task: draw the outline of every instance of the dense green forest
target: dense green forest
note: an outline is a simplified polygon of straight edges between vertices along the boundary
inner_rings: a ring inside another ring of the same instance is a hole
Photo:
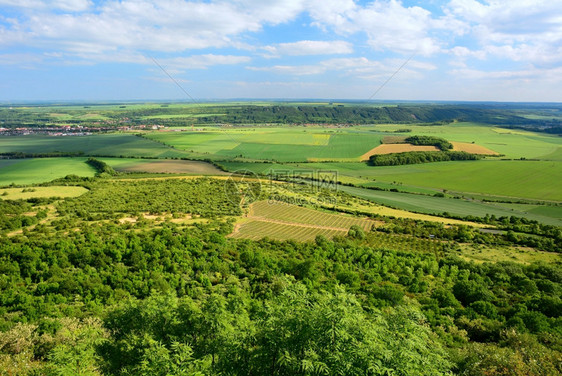
[[[330,240],[319,235],[314,242],[233,240],[226,236],[234,229],[230,216],[241,215],[239,190],[225,191],[223,182],[215,179],[117,180],[98,178],[79,182],[91,190],[84,195],[55,202],[1,201],[4,216],[14,218],[49,203],[58,211],[52,222],[23,227],[21,233],[0,236],[0,368],[5,375],[387,375],[558,375],[562,370],[562,268],[561,264],[473,263],[459,257],[459,244],[518,244],[520,232],[539,233],[556,243],[561,229],[515,219],[496,221],[512,234],[482,233],[473,228],[388,218],[370,233],[354,226],[347,235]],[[175,222],[173,214],[197,213],[201,221]],[[146,213],[162,216],[158,219],[144,219]],[[135,221],[121,221],[125,215]]]

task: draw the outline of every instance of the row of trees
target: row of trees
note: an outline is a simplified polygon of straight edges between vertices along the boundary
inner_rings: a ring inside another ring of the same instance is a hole
[[[478,160],[483,157],[479,155],[460,151],[447,151],[443,152],[429,151],[425,152],[419,151],[412,152],[394,153],[372,155],[369,159],[369,164],[373,166],[389,166],[435,162],[448,161],[455,161]]]

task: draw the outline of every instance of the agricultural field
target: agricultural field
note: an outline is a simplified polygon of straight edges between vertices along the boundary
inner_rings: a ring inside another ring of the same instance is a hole
[[[283,128],[261,127],[235,129],[224,128],[212,130],[206,127],[204,131],[163,132],[148,133],[146,137],[191,153],[195,156],[205,156],[212,159],[229,159],[234,158],[250,160],[265,160],[285,162],[303,162],[313,160],[329,160],[358,161],[361,155],[380,143],[381,135],[376,133],[364,131],[360,129],[346,129],[315,127],[291,127]]]
[[[82,153],[86,156],[111,156],[167,158],[180,157],[185,157],[186,153],[171,148],[153,141],[130,134],[115,133],[111,134],[105,134],[78,136],[58,136],[38,135],[12,136],[0,137],[0,153],[5,153],[16,152],[34,154],[43,154],[60,152],[65,153]]]
[[[14,159],[8,160],[4,159],[0,159],[0,186],[6,186],[11,184],[20,185],[26,185],[45,182],[64,177],[71,174],[86,177],[91,177],[95,175],[96,171],[92,167],[85,163],[86,158],[78,157],[74,158],[43,158],[21,159]]]
[[[86,188],[77,186],[49,186],[47,187],[19,188],[8,188],[0,189],[0,198],[7,200],[27,200],[33,198],[42,198],[59,197],[63,198],[72,197],[77,197],[89,191]]]
[[[452,123],[452,124],[440,126],[424,125],[407,125],[406,127],[412,131],[408,133],[408,136],[417,135],[424,135],[440,137],[452,142],[460,142],[479,145],[502,155],[506,158],[515,159],[525,158],[532,159],[562,160],[559,158],[552,158],[551,154],[558,152],[559,148],[562,148],[562,138],[557,136],[522,130],[508,129],[473,123]],[[403,125],[384,124],[373,127],[378,131],[394,132],[405,127]]]
[[[516,216],[538,221],[542,223],[560,226],[562,223],[560,216],[560,206],[540,206],[547,209],[543,211],[537,210],[537,206],[529,206],[530,211],[518,209],[508,204],[489,202],[484,202],[465,198],[439,197],[368,189],[357,187],[340,186],[338,189],[343,192],[383,205],[404,210],[422,213],[438,215],[445,213],[459,217],[473,216],[478,217],[484,217],[486,214],[498,217],[507,216]]]
[[[378,147],[377,152],[385,153],[406,151],[407,145],[381,145],[382,139],[391,137],[404,138],[404,132],[392,133],[404,129],[404,125],[388,125],[383,124],[374,126],[360,126],[337,128],[315,126],[311,127],[284,127],[219,128],[205,127],[199,131],[165,132],[150,132],[146,137],[198,155],[207,155],[212,158],[237,158],[286,162],[298,162],[327,160],[336,161],[360,161],[365,154]],[[506,158],[560,160],[558,154],[562,144],[560,137],[520,130],[511,130],[469,123],[455,123],[447,125],[436,126],[426,125],[408,125],[408,136],[425,135],[440,137],[452,142],[456,150],[482,154],[495,154],[502,155]]]
[[[346,234],[351,226],[357,226],[366,231],[370,231],[372,227],[376,225],[375,221],[368,219],[364,219],[341,214],[333,214],[275,201],[259,201],[250,205],[248,214],[241,222],[236,225],[231,237],[257,240],[266,237],[278,240],[285,240],[292,239],[300,241],[314,240],[317,235],[323,235],[329,238],[337,235],[342,236]]]
[[[293,327],[294,316],[316,333],[310,338],[322,337],[336,322],[351,322],[350,334],[370,315],[388,323],[375,355],[391,340],[399,353],[418,345],[410,355],[418,356],[420,344],[434,353],[438,346],[447,357],[451,370],[472,367],[473,374],[486,374],[493,366],[482,365],[481,357],[502,352],[507,364],[519,352],[532,355],[552,375],[559,358],[561,240],[561,223],[559,150],[546,148],[544,160],[502,160],[497,157],[471,162],[449,162],[379,168],[360,162],[359,158],[391,133],[369,126],[344,128],[300,127],[270,127],[215,128],[198,131],[95,135],[88,144],[83,137],[58,138],[57,142],[25,147],[33,152],[82,151],[85,156],[70,158],[0,159],[0,178],[10,177],[5,171],[20,171],[28,185],[73,173],[95,179],[66,179],[67,186],[35,186],[0,188],[0,268],[3,272],[0,342],[0,368],[17,375],[22,365],[35,367],[35,373],[75,374],[67,368],[69,354],[78,360],[83,354],[93,369],[101,369],[120,359],[113,374],[136,374],[157,356],[160,363],[187,355],[202,365],[218,360],[211,373],[230,373],[231,361],[251,354],[262,339]],[[318,177],[335,171],[341,184],[325,189],[305,177]],[[273,169],[273,175],[299,171],[296,179],[276,182],[265,177]],[[264,176],[228,176],[217,167],[233,170],[249,169]],[[170,338],[194,339],[189,345],[167,343]],[[260,187],[253,204],[245,189]],[[460,146],[474,149],[488,147],[462,140]],[[187,156],[212,160],[218,167],[206,162],[178,159]],[[520,374],[532,374],[519,357]],[[268,373],[257,360],[255,375]],[[427,355],[417,361],[427,370]],[[513,345],[505,343],[503,333],[509,333]],[[201,358],[210,346],[218,350]],[[39,200],[56,194],[58,201]],[[341,311],[354,317],[333,317]],[[113,352],[98,351],[97,343]],[[300,373],[301,365],[285,374]],[[161,120],[180,119],[169,114]],[[129,353],[141,354],[131,362]],[[166,325],[170,316],[177,325]],[[97,156],[86,164],[87,155]],[[155,116],[147,106],[147,117]]]
[[[199,161],[182,160],[158,159],[120,158],[100,158],[98,159],[106,163],[117,171],[126,173],[131,172],[161,173],[174,174],[212,175],[226,175],[228,174],[220,170],[210,163]]]
[[[452,151],[461,151],[473,154],[478,154],[492,156],[500,154],[496,152],[480,145],[470,143],[453,141],[451,143],[453,146]]]
[[[378,155],[394,153],[412,152],[423,151],[433,151],[437,152],[440,150],[434,146],[413,145],[405,143],[406,144],[382,144],[374,148],[360,157],[360,161],[367,161],[373,155]]]
[[[338,190],[367,198],[376,203],[404,210],[430,214],[440,214],[444,212],[463,217],[468,215],[479,216],[491,215],[502,216],[521,216],[552,224],[560,225],[562,216],[562,208],[559,204],[561,191],[556,182],[562,180],[562,166],[556,162],[530,161],[465,161],[463,162],[444,162],[415,165],[384,167],[366,167],[358,163],[313,163],[281,164],[226,162],[220,164],[230,170],[248,170],[265,175],[279,171],[298,174],[304,172],[316,174],[320,171],[337,171],[337,177],[340,182],[355,185],[355,187],[339,186]],[[539,201],[548,200],[553,202],[536,205],[515,206],[498,202],[484,202],[484,200],[528,200],[533,198]],[[442,194],[443,189],[447,190],[445,197],[432,197],[437,194]],[[512,170],[512,175],[503,173]]]

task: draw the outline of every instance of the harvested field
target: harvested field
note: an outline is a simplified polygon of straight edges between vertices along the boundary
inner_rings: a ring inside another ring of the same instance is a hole
[[[490,155],[498,155],[500,154],[496,152],[480,145],[469,143],[462,142],[458,142],[450,141],[453,146],[453,151],[462,151],[473,154]]]
[[[423,151],[440,151],[437,147],[433,146],[420,146],[408,144],[381,144],[368,152],[364,154],[360,157],[362,161],[367,161],[373,155],[378,155],[394,153],[412,152]]]

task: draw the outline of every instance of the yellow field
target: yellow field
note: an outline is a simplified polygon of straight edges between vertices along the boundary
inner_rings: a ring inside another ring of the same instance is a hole
[[[360,157],[362,161],[367,161],[373,155],[378,155],[394,153],[412,152],[433,151],[440,151],[437,147],[433,146],[418,145],[404,144],[381,144],[368,152],[364,154]]]
[[[56,197],[77,197],[89,191],[85,187],[67,186],[51,186],[49,187],[14,188],[8,188],[0,189],[0,198],[10,200],[37,198]]]
[[[458,142],[451,141],[450,143],[453,145],[453,151],[462,151],[473,154],[492,155],[499,155],[499,153],[487,148],[480,145],[470,143]]]

